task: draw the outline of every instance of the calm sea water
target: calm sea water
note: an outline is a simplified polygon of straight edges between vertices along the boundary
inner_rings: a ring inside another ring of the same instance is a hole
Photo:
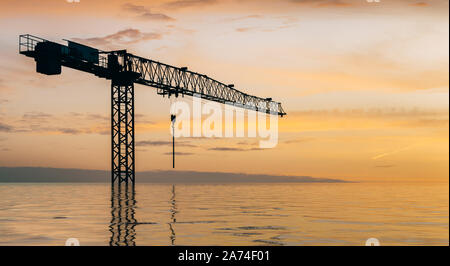
[[[368,238],[376,238],[384,245],[449,245],[449,183],[436,183],[432,184],[418,183],[401,184],[357,183],[328,184],[324,183],[271,184],[183,185],[137,184],[135,191],[114,190],[107,184],[8,184],[2,183],[0,187],[0,245],[64,245],[67,238],[77,238],[81,245],[363,245]]]

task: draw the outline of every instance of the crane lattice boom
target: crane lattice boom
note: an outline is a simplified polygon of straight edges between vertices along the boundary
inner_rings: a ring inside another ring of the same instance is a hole
[[[272,101],[272,98],[261,98],[256,96],[250,95],[235,89],[233,85],[227,85],[202,74],[190,71],[185,67],[176,67],[134,55],[123,50],[106,52],[69,41],[69,45],[67,46],[49,41],[32,35],[27,34],[19,36],[19,47],[20,53],[37,59],[39,58],[39,52],[35,49],[41,43],[47,43],[54,56],[55,54],[63,66],[94,74],[111,80],[117,71],[127,71],[135,74],[134,82],[140,84],[157,88],[158,95],[177,95],[199,96],[204,99],[248,109],[282,116],[286,115],[280,103]],[[79,51],[84,48],[90,48],[92,53],[97,53],[93,60]],[[48,52],[45,56],[49,56]]]

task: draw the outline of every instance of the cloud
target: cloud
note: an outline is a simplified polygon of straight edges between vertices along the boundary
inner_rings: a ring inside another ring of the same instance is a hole
[[[253,32],[257,31],[262,32],[273,32],[279,30],[290,28],[296,26],[293,24],[289,25],[284,25],[273,27],[240,27],[235,29],[236,32],[244,33],[247,32]]]
[[[118,45],[122,46],[131,44],[135,44],[141,42],[151,40],[158,40],[162,38],[162,34],[153,32],[142,32],[137,29],[130,28],[128,29],[122,30],[112,34],[103,37],[81,38],[73,38],[74,41],[80,42],[84,42],[90,45],[109,46],[118,46]]]
[[[236,31],[239,32],[246,32],[256,29],[256,27],[242,27],[240,28],[236,28]]]
[[[56,130],[59,132],[65,134],[71,134],[73,135],[82,133],[82,131],[78,129],[70,128],[60,128]]]
[[[194,155],[194,153],[184,152],[175,152],[175,155],[178,156],[185,156]],[[172,155],[172,152],[165,152],[167,153],[162,153],[165,155]]]
[[[121,7],[126,11],[131,12],[138,15],[136,18],[143,20],[151,20],[170,21],[174,21],[175,19],[167,15],[160,13],[154,13],[152,12],[147,8],[143,6],[131,4],[132,3],[126,3]]]
[[[136,122],[140,123],[151,124],[155,124],[155,122],[150,120],[148,115],[144,114],[135,114],[135,116]],[[109,119],[109,117],[106,118]]]
[[[376,165],[375,168],[391,168],[397,166],[395,165],[390,164],[388,165]]]
[[[411,0],[406,0],[386,1],[380,0],[379,2],[371,1],[374,3],[364,0],[287,0],[290,2],[295,4],[316,7],[337,7],[335,8],[344,7],[372,7],[372,5],[383,5],[396,4],[414,6],[421,7],[425,7],[430,6],[434,4],[438,6],[447,4],[449,2],[445,0],[438,0],[426,2],[422,1],[414,2],[416,3],[411,3]]]
[[[387,156],[393,155],[400,152],[410,149],[413,145],[410,145],[402,148],[387,152],[379,154],[371,158],[373,160],[377,160],[383,158]]]
[[[247,20],[252,19],[261,19],[265,17],[262,15],[256,14],[252,14],[254,15],[249,15],[237,17],[224,19],[223,21],[226,22],[231,22]]]
[[[13,127],[11,126],[0,122],[0,132],[9,132],[13,131]]]
[[[207,148],[207,150],[214,151],[253,151],[262,150],[264,149],[256,147],[250,148],[246,148],[228,147],[213,147],[211,148]]]
[[[70,112],[67,116],[71,117],[72,118],[87,120],[93,120],[102,121],[100,120],[106,121],[110,121],[110,118],[111,117],[100,114],[90,113],[88,113]]]
[[[253,142],[247,141],[242,141],[235,143],[238,145],[245,145],[254,146],[259,144],[259,142],[257,141],[251,141]]]
[[[247,149],[232,147],[211,147],[213,148],[208,148],[208,150],[215,151],[244,151]]]
[[[183,8],[193,7],[205,6],[214,4],[218,2],[217,0],[175,0],[177,1],[172,1],[165,4],[166,7],[171,8],[176,8],[174,9]]]
[[[137,141],[135,145],[138,146],[144,147],[145,146],[163,146],[172,145],[172,141],[157,141],[146,140],[142,141]],[[178,142],[177,141],[176,146],[193,147],[195,147],[197,146],[184,142]]]
[[[296,4],[308,5],[312,5],[311,4],[316,7],[347,7],[352,6],[354,5],[350,3],[345,1],[339,0],[289,0],[292,2]]]
[[[110,117],[104,115],[98,114],[89,114],[85,115],[86,119],[97,120],[102,120],[109,121],[110,119]]]
[[[47,119],[52,117],[52,115],[47,113],[42,112],[38,112],[34,111],[32,112],[28,112],[23,115],[23,119],[28,121],[39,120]]]
[[[315,139],[313,138],[298,138],[296,139],[286,140],[282,142],[286,144],[301,143],[310,141]]]
[[[415,2],[417,3],[413,3],[409,4],[412,6],[421,7],[428,7],[429,5],[428,3],[424,2]]]
[[[138,146],[161,146],[170,145],[173,143],[169,141],[152,141],[146,140],[148,141],[137,141],[135,145]]]
[[[292,16],[285,16],[287,15],[279,16],[271,16],[253,15],[244,16],[235,18],[231,18],[223,20],[225,22],[230,22],[235,24],[235,31],[241,33],[257,31],[260,32],[272,32],[289,28],[297,26],[297,22],[299,21],[298,17]],[[263,23],[254,20],[260,19],[265,22]]]
[[[31,112],[27,112],[21,116],[17,117],[7,117],[7,124],[3,123],[4,125],[0,131],[11,133],[29,133],[52,134],[67,134],[71,135],[80,134],[110,134],[109,118],[103,115],[92,113],[81,113],[71,112],[67,114],[58,115],[54,115],[42,112],[37,112],[33,111]]]

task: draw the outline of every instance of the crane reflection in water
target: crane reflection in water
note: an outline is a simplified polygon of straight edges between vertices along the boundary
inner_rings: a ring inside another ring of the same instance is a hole
[[[177,212],[177,208],[175,194],[175,185],[172,185],[172,194],[170,202],[171,206],[170,213],[171,211],[171,219],[169,223],[168,223],[171,234],[170,237],[172,247],[175,243],[176,236],[174,227],[176,222],[176,218],[175,216]]]
[[[111,191],[111,221],[109,226],[109,230],[111,233],[110,246],[135,246],[136,232],[135,226],[142,224],[156,224],[151,222],[138,222],[135,217],[136,201],[135,199],[136,195],[134,186],[126,184],[112,186]],[[175,195],[175,185],[172,185],[171,193],[171,197],[169,202],[170,206],[170,220],[168,224],[169,228],[169,237],[171,245],[175,245],[176,236],[175,232],[175,228],[177,208]]]
[[[135,227],[137,224],[135,217],[135,206],[136,208],[135,191],[134,186],[126,184],[113,185],[111,189],[111,216],[112,216],[109,228],[111,233],[110,246],[135,246],[135,242],[136,234]]]

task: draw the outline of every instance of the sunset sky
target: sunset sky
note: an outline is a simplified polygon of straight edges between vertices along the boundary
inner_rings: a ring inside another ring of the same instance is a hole
[[[0,4],[0,60],[0,166],[35,166],[110,170],[110,81],[64,67],[60,76],[46,76],[36,73],[34,60],[18,54],[18,35],[27,33],[63,43],[62,39],[71,39],[103,50],[125,49],[134,54],[178,66],[185,66],[249,93],[281,102],[288,116],[279,120],[279,144],[273,149],[258,150],[257,138],[206,139],[184,138],[179,140],[177,170],[184,170],[303,175],[349,180],[400,181],[449,181],[449,26],[448,1],[413,0],[370,2],[363,0],[227,0],[109,1],[85,0],[75,3],[59,0],[22,1],[2,0]],[[137,170],[171,169],[169,121],[169,100],[158,95],[154,88],[136,85],[136,112]]]

